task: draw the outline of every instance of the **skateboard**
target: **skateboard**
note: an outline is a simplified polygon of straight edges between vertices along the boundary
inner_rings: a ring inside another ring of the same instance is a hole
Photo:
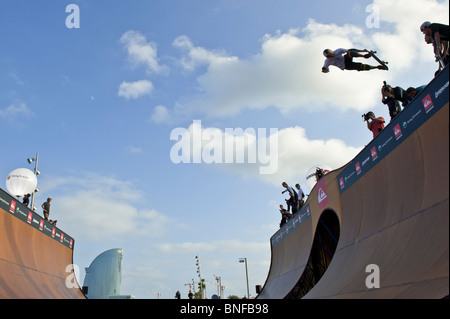
[[[389,70],[388,65],[387,67],[388,62],[387,61],[383,61],[378,58],[375,54],[377,53],[377,51],[373,51],[371,50],[367,52],[378,62],[379,63],[380,63],[383,68],[383,69],[388,70]]]

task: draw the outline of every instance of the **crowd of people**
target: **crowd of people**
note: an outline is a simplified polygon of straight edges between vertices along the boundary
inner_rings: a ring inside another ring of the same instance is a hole
[[[410,87],[406,90],[398,86],[397,87],[393,87],[384,82],[381,91],[381,102],[389,107],[388,109],[391,121],[404,109],[408,106],[415,96],[419,94],[427,85],[423,85],[418,87]],[[374,113],[371,111],[363,115],[364,119],[367,123],[367,127],[373,134],[373,139],[384,129],[385,125],[385,119],[382,117],[376,117]]]
[[[285,189],[282,192],[282,194],[288,192],[289,198],[285,200],[287,206],[286,210],[282,204],[279,205],[279,210],[281,214],[281,218],[280,227],[281,227],[298,212],[301,210],[305,203],[305,195],[299,183],[295,184],[295,188],[291,187],[285,182],[283,182],[282,185]],[[317,167],[315,173],[315,178],[317,183],[325,174],[325,171],[321,168]]]
[[[287,209],[284,208],[283,204],[280,204],[280,208],[281,218],[280,227],[286,223],[294,214],[301,210],[302,206],[303,206],[304,202],[305,195],[299,184],[295,184],[295,189],[287,184],[287,183],[283,181],[282,186],[286,189],[282,191],[282,194],[288,192],[289,198],[285,200],[287,207]]]
[[[282,191],[282,194],[288,191],[289,198],[285,200],[287,207],[287,209],[284,208],[283,204],[280,204],[279,210],[281,214],[281,218],[280,227],[281,227],[298,212],[301,210],[305,203],[305,195],[299,183],[295,184],[295,188],[291,187],[286,182],[282,182],[282,186],[286,189]],[[316,182],[325,175],[324,169],[317,167],[315,173]]]
[[[326,58],[321,72],[328,73],[331,65],[343,70],[367,71],[375,69],[382,70],[388,70],[385,62],[380,60],[375,56],[373,51],[353,49],[339,49],[333,51],[329,49],[324,50],[323,54]],[[436,77],[449,63],[449,25],[447,25],[426,21],[420,27],[420,31],[423,33],[425,42],[433,45],[433,52],[435,57],[435,61],[439,64],[438,69],[435,73]],[[389,113],[391,121],[403,111],[411,102],[426,86],[412,87],[407,88],[406,90],[399,86],[394,87],[384,82],[381,88],[381,102],[388,106]],[[279,209],[282,219],[280,223],[280,227],[288,221],[296,212],[300,210],[304,203],[304,194],[299,184],[296,184],[296,190],[283,182],[282,184],[285,189],[282,193],[289,192],[290,197],[286,201],[287,209],[281,204]],[[386,121],[382,116],[378,117],[371,111],[363,115],[363,119],[367,122],[367,127],[372,133],[374,138],[384,129]],[[375,58],[380,64],[379,66],[373,66],[361,63],[354,62],[353,58],[363,58],[367,59],[371,57]],[[320,173],[315,175],[317,182],[320,178]]]
[[[435,72],[435,76],[441,72],[449,63],[449,27],[450,26],[426,21],[420,26],[420,30],[424,35],[425,43],[433,45],[433,51],[436,60],[439,64],[438,70]],[[384,82],[381,91],[381,99],[382,103],[388,106],[389,114],[392,121],[403,109],[407,108],[411,101],[427,86],[423,85],[418,87],[410,87],[405,90],[399,86],[393,87]],[[364,119],[367,123],[367,127],[373,134],[373,139],[385,128],[385,119],[382,117],[376,117],[373,112],[369,112],[363,115]]]

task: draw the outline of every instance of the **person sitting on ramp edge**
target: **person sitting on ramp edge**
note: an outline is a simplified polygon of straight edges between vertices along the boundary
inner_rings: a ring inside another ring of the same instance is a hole
[[[293,217],[293,213],[292,215],[288,210],[284,209],[284,208],[282,204],[279,206],[280,208],[279,210],[282,216],[281,218],[280,227],[282,227],[289,219]]]

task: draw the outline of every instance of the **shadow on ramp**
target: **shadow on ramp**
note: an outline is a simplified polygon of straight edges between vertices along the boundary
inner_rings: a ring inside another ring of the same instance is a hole
[[[336,251],[340,233],[340,227],[338,217],[334,211],[330,210],[325,210],[321,216],[318,223],[308,261],[305,268],[304,272],[295,286],[286,297],[286,299],[296,299],[301,298],[309,292],[320,280],[326,271]]]

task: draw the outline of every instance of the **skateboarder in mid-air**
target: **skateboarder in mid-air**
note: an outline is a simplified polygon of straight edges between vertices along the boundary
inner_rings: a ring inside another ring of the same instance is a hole
[[[333,65],[343,70],[347,70],[366,71],[374,69],[384,70],[388,70],[388,67],[386,66],[386,62],[380,60],[375,56],[374,51],[351,49],[349,50],[341,48],[334,51],[328,49],[324,50],[323,54],[326,58],[325,62],[322,68],[322,73],[329,73],[329,65]],[[365,64],[353,62],[354,57],[362,57],[366,59],[372,57],[381,64],[378,66],[373,66]],[[367,54],[360,54],[364,52]]]

